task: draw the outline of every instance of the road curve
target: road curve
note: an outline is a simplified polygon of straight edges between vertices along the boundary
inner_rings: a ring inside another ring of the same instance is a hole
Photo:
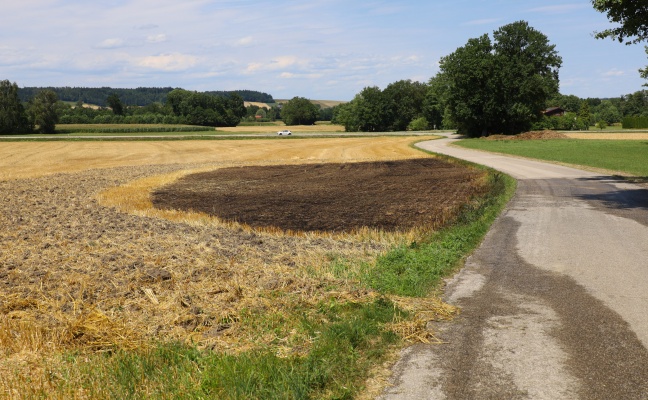
[[[394,369],[392,386],[383,393],[381,399],[648,399],[648,190],[598,174],[546,163],[447,146],[453,138],[419,143],[420,148],[493,167],[518,179],[518,188],[515,196],[493,226],[482,244],[467,261],[464,269],[447,284],[446,301],[459,306],[462,311],[455,321],[434,326],[445,345],[416,345],[405,350]]]

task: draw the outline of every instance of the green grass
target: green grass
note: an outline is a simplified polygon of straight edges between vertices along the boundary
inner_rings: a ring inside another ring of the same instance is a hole
[[[465,257],[477,247],[493,222],[515,191],[516,183],[512,178],[492,171],[489,175],[489,183],[492,189],[490,196],[476,199],[464,206],[464,209],[453,225],[421,241],[399,246],[377,259],[375,268],[369,271],[365,279],[371,287],[385,294],[420,297],[428,295],[439,283],[441,279],[457,268]]]
[[[383,328],[384,324],[407,316],[386,298],[380,298],[370,304],[338,303],[320,305],[316,312],[295,318],[301,329],[316,340],[310,352],[305,356],[279,357],[268,349],[261,349],[238,354],[229,354],[197,349],[191,346],[175,343],[158,344],[150,350],[134,352],[118,351],[111,353],[87,355],[75,354],[63,355],[56,368],[44,372],[47,385],[36,385],[21,388],[24,398],[75,398],[81,387],[89,399],[146,399],[150,398],[163,399],[179,398],[196,399],[212,398],[223,399],[301,399],[316,398],[349,399],[360,390],[360,385],[373,365],[382,361],[388,347],[400,341],[397,335]]]
[[[469,139],[454,143],[465,148],[483,150],[563,163],[586,166],[621,172],[641,177],[648,177],[648,141],[636,140],[546,140],[542,141],[534,140],[525,141],[519,140],[491,140]]]

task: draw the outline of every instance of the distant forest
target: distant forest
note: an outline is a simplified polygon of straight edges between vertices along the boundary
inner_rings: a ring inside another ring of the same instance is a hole
[[[70,102],[81,102],[105,107],[108,96],[116,94],[124,105],[137,106],[145,106],[154,103],[165,103],[168,93],[175,89],[171,87],[157,88],[148,88],[142,87],[134,89],[128,89],[104,87],[98,88],[72,87],[25,87],[18,89],[18,94],[21,101],[26,102],[32,98],[39,92],[46,89],[51,90],[57,94],[59,100]],[[228,97],[232,94],[237,94],[242,97],[244,101],[253,102],[272,103],[276,102],[270,94],[248,90],[236,90],[234,91],[207,91],[201,93],[222,97]]]

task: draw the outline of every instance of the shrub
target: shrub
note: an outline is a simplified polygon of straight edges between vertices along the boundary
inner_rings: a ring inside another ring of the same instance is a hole
[[[425,117],[421,117],[415,119],[410,122],[407,129],[411,131],[419,131],[428,130],[429,128],[429,124],[426,118]]]

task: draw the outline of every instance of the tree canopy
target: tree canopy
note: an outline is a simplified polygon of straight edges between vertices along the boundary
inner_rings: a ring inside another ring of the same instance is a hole
[[[84,103],[96,105],[104,107],[108,106],[107,101],[108,97],[113,94],[119,97],[124,106],[145,106],[154,103],[165,103],[167,95],[175,89],[171,87],[163,87],[159,88],[147,87],[141,87],[133,89],[104,87],[99,88],[77,87],[25,87],[19,89],[18,93],[22,101],[25,102],[32,98],[39,92],[43,90],[52,90],[58,97],[61,101],[76,102],[80,100]],[[235,90],[233,91],[209,91],[203,93],[215,96],[228,98],[233,95],[237,95],[243,98],[244,101],[274,103],[274,99],[270,94],[248,90]]]
[[[36,95],[29,103],[28,112],[32,120],[33,124],[37,126],[38,131],[42,133],[54,133],[56,124],[58,122],[57,105],[58,99],[55,93],[50,90],[43,90]]]
[[[558,71],[563,61],[545,35],[531,27],[524,20],[503,26],[493,33],[493,40],[487,35],[469,40],[465,46],[459,48],[453,53],[441,59],[439,81],[443,86],[443,90],[449,116],[457,125],[459,131],[472,136],[494,133],[515,134],[530,129],[533,123],[541,119],[548,99],[558,94],[559,82]]]
[[[595,33],[597,38],[611,38],[625,44],[631,44],[648,40],[648,3],[644,0],[592,0],[592,4],[597,11],[605,13],[610,21],[619,25],[619,26]]]
[[[2,80],[0,83],[0,134],[28,133],[32,131],[32,126],[29,120],[24,107],[19,98],[18,93],[18,87],[16,83],[12,83],[8,80]]]
[[[432,124],[437,125],[437,120],[432,121],[427,119],[428,115],[434,116],[437,109],[436,95],[429,92],[430,88],[427,84],[408,80],[401,80],[390,84],[383,90],[375,86],[367,87],[357,94],[351,102],[337,106],[334,112],[333,121],[344,125],[346,130],[350,132],[362,131],[369,132],[394,131],[404,131],[410,128],[410,124],[416,120],[415,126],[418,128]]]
[[[319,108],[306,98],[300,97],[294,97],[282,106],[281,111],[281,117],[285,124],[290,125],[311,125],[315,123],[319,116]]]
[[[166,104],[172,111],[175,116],[180,116],[185,118],[186,123],[194,125],[211,126],[236,126],[246,114],[246,110],[242,98],[234,93],[228,98],[219,97],[197,92],[193,92],[181,89],[176,89],[168,94]]]

